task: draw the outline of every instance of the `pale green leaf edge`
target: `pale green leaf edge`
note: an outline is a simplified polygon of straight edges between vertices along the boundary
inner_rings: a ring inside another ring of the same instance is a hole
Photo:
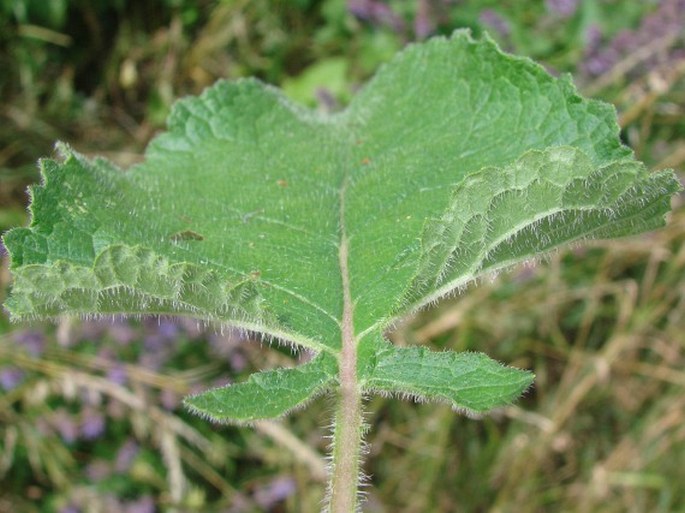
[[[25,245],[24,240],[45,242],[45,237],[39,236],[33,227],[35,217],[32,213],[31,227],[14,228],[3,235],[3,241],[10,251],[13,286],[5,305],[13,321],[32,321],[46,319],[56,319],[63,315],[87,317],[114,315],[176,315],[192,317],[213,324],[227,325],[303,347],[313,351],[334,354],[333,349],[317,340],[283,329],[264,306],[257,288],[258,278],[249,276],[240,277],[233,281],[219,277],[215,271],[190,262],[171,262],[167,257],[141,245],[111,244],[94,256],[91,267],[59,259],[47,264],[15,264],[24,260],[24,252],[48,253],[45,247],[33,248]],[[56,169],[73,164],[86,168],[104,166],[111,169],[110,162],[99,160],[91,161],[74,151],[67,144],[59,143],[57,147],[62,159],[62,164],[50,159],[40,159],[42,183],[30,190],[45,188]]]
[[[455,187],[451,203],[441,217],[426,222],[422,239],[422,259],[415,278],[398,305],[398,316],[380,325],[384,329],[406,316],[447,295],[463,289],[483,276],[494,274],[525,261],[534,260],[543,254],[566,244],[590,240],[634,235],[665,225],[672,195],[683,189],[673,170],[667,169],[651,174],[641,162],[633,160],[620,160],[597,168],[583,152],[570,146],[559,146],[543,150],[531,150],[509,165],[501,168],[487,167],[469,175]],[[371,332],[377,329],[376,324],[366,331]]]

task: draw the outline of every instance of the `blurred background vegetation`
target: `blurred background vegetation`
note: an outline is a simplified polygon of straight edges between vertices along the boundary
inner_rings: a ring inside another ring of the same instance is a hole
[[[685,0],[573,0],[347,0],[0,0],[0,231],[26,222],[27,185],[39,179],[35,160],[52,154],[55,140],[64,140],[83,153],[104,155],[124,167],[138,160],[147,142],[160,129],[175,98],[197,93],[217,79],[255,75],[282,88],[297,101],[325,110],[340,109],[380,64],[406,44],[467,26],[476,36],[486,31],[507,51],[533,57],[555,74],[570,71],[582,92],[616,104],[625,142],[652,168],[674,167],[683,176],[685,156]],[[685,512],[685,207],[680,197],[667,228],[645,236],[562,251],[535,267],[523,267],[407,321],[392,334],[395,343],[478,351],[537,373],[536,387],[517,405],[477,422],[456,415],[448,408],[372,397],[369,404],[368,512],[636,512]],[[213,426],[187,415],[178,404],[185,393],[245,378],[252,370],[290,364],[295,356],[285,349],[247,342],[241,333],[208,331],[187,320],[63,320],[55,324],[13,325],[0,313],[0,512],[118,513],[189,512],[317,512],[322,498],[329,402],[325,397],[282,421],[245,428]],[[7,257],[0,246],[0,303],[8,291]]]

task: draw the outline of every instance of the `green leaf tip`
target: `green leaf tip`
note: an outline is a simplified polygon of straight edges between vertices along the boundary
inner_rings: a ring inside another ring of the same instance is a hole
[[[14,319],[52,317],[64,314],[152,314],[185,315],[258,332],[326,356],[337,366],[345,343],[362,345],[366,338],[391,326],[396,320],[481,277],[577,240],[633,235],[660,226],[680,185],[672,171],[649,173],[620,141],[614,107],[581,97],[568,78],[556,79],[528,59],[506,55],[490,40],[477,41],[462,31],[408,47],[383,67],[342,112],[326,116],[294,104],[278,90],[253,79],[217,83],[198,97],[182,99],[172,109],[167,132],[152,140],[142,163],[123,172],[105,160],[89,160],[61,144],[61,159],[41,161],[42,183],[32,188],[31,225],[5,234],[15,284],[6,305]],[[509,402],[529,385],[530,375],[494,366],[481,356],[431,353],[418,349],[374,352],[360,352],[358,366],[370,389],[448,401],[455,407],[477,412]],[[285,413],[328,387],[330,375],[306,370],[273,371],[240,385],[188,399],[190,407],[220,421],[234,415],[243,421]],[[252,411],[238,399],[268,386],[274,389],[273,402]],[[498,386],[464,389],[479,374]],[[291,381],[302,387],[302,394],[286,398]],[[406,377],[412,358],[418,370],[415,380]],[[450,374],[458,368],[466,380]],[[347,263],[340,265],[343,244]]]

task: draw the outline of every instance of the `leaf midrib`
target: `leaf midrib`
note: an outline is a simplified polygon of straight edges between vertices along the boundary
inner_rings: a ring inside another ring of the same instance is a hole
[[[345,174],[340,189],[339,212],[339,224],[340,238],[338,255],[341,278],[343,306],[340,323],[341,335],[340,372],[341,383],[351,379],[356,381],[356,344],[354,328],[354,305],[351,292],[349,266],[349,242],[345,220],[345,196],[349,180],[349,175]]]

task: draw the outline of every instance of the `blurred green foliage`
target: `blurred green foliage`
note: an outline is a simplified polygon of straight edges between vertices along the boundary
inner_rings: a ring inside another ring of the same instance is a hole
[[[104,154],[122,166],[132,164],[161,125],[174,98],[199,91],[217,79],[253,75],[284,88],[292,97],[317,109],[340,109],[380,64],[409,42],[467,26],[476,34],[486,31],[506,50],[538,59],[554,73],[572,72],[581,90],[616,104],[626,140],[649,166],[682,169],[685,161],[685,36],[671,28],[685,25],[685,7],[681,0],[537,0],[528,2],[484,0],[295,0],[0,0],[0,231],[25,222],[26,186],[37,179],[35,160],[51,154],[55,140],[64,140],[85,154]],[[668,228],[650,236],[562,252],[544,263],[478,287],[408,322],[392,335],[397,344],[415,343],[458,350],[477,349],[510,364],[533,369],[538,376],[535,389],[517,406],[478,422],[454,415],[448,408],[375,398],[370,402],[369,512],[672,512],[685,510],[685,337],[685,209],[680,201]],[[217,428],[188,416],[178,408],[178,397],[225,377],[238,381],[256,368],[285,365],[294,358],[287,349],[270,349],[244,340],[244,335],[146,320],[108,322],[61,320],[54,325],[13,326],[0,314],[0,512],[318,511],[322,462],[326,431],[320,427],[330,407],[324,399],[279,424],[244,428]],[[8,284],[5,255],[0,251],[0,303]]]

